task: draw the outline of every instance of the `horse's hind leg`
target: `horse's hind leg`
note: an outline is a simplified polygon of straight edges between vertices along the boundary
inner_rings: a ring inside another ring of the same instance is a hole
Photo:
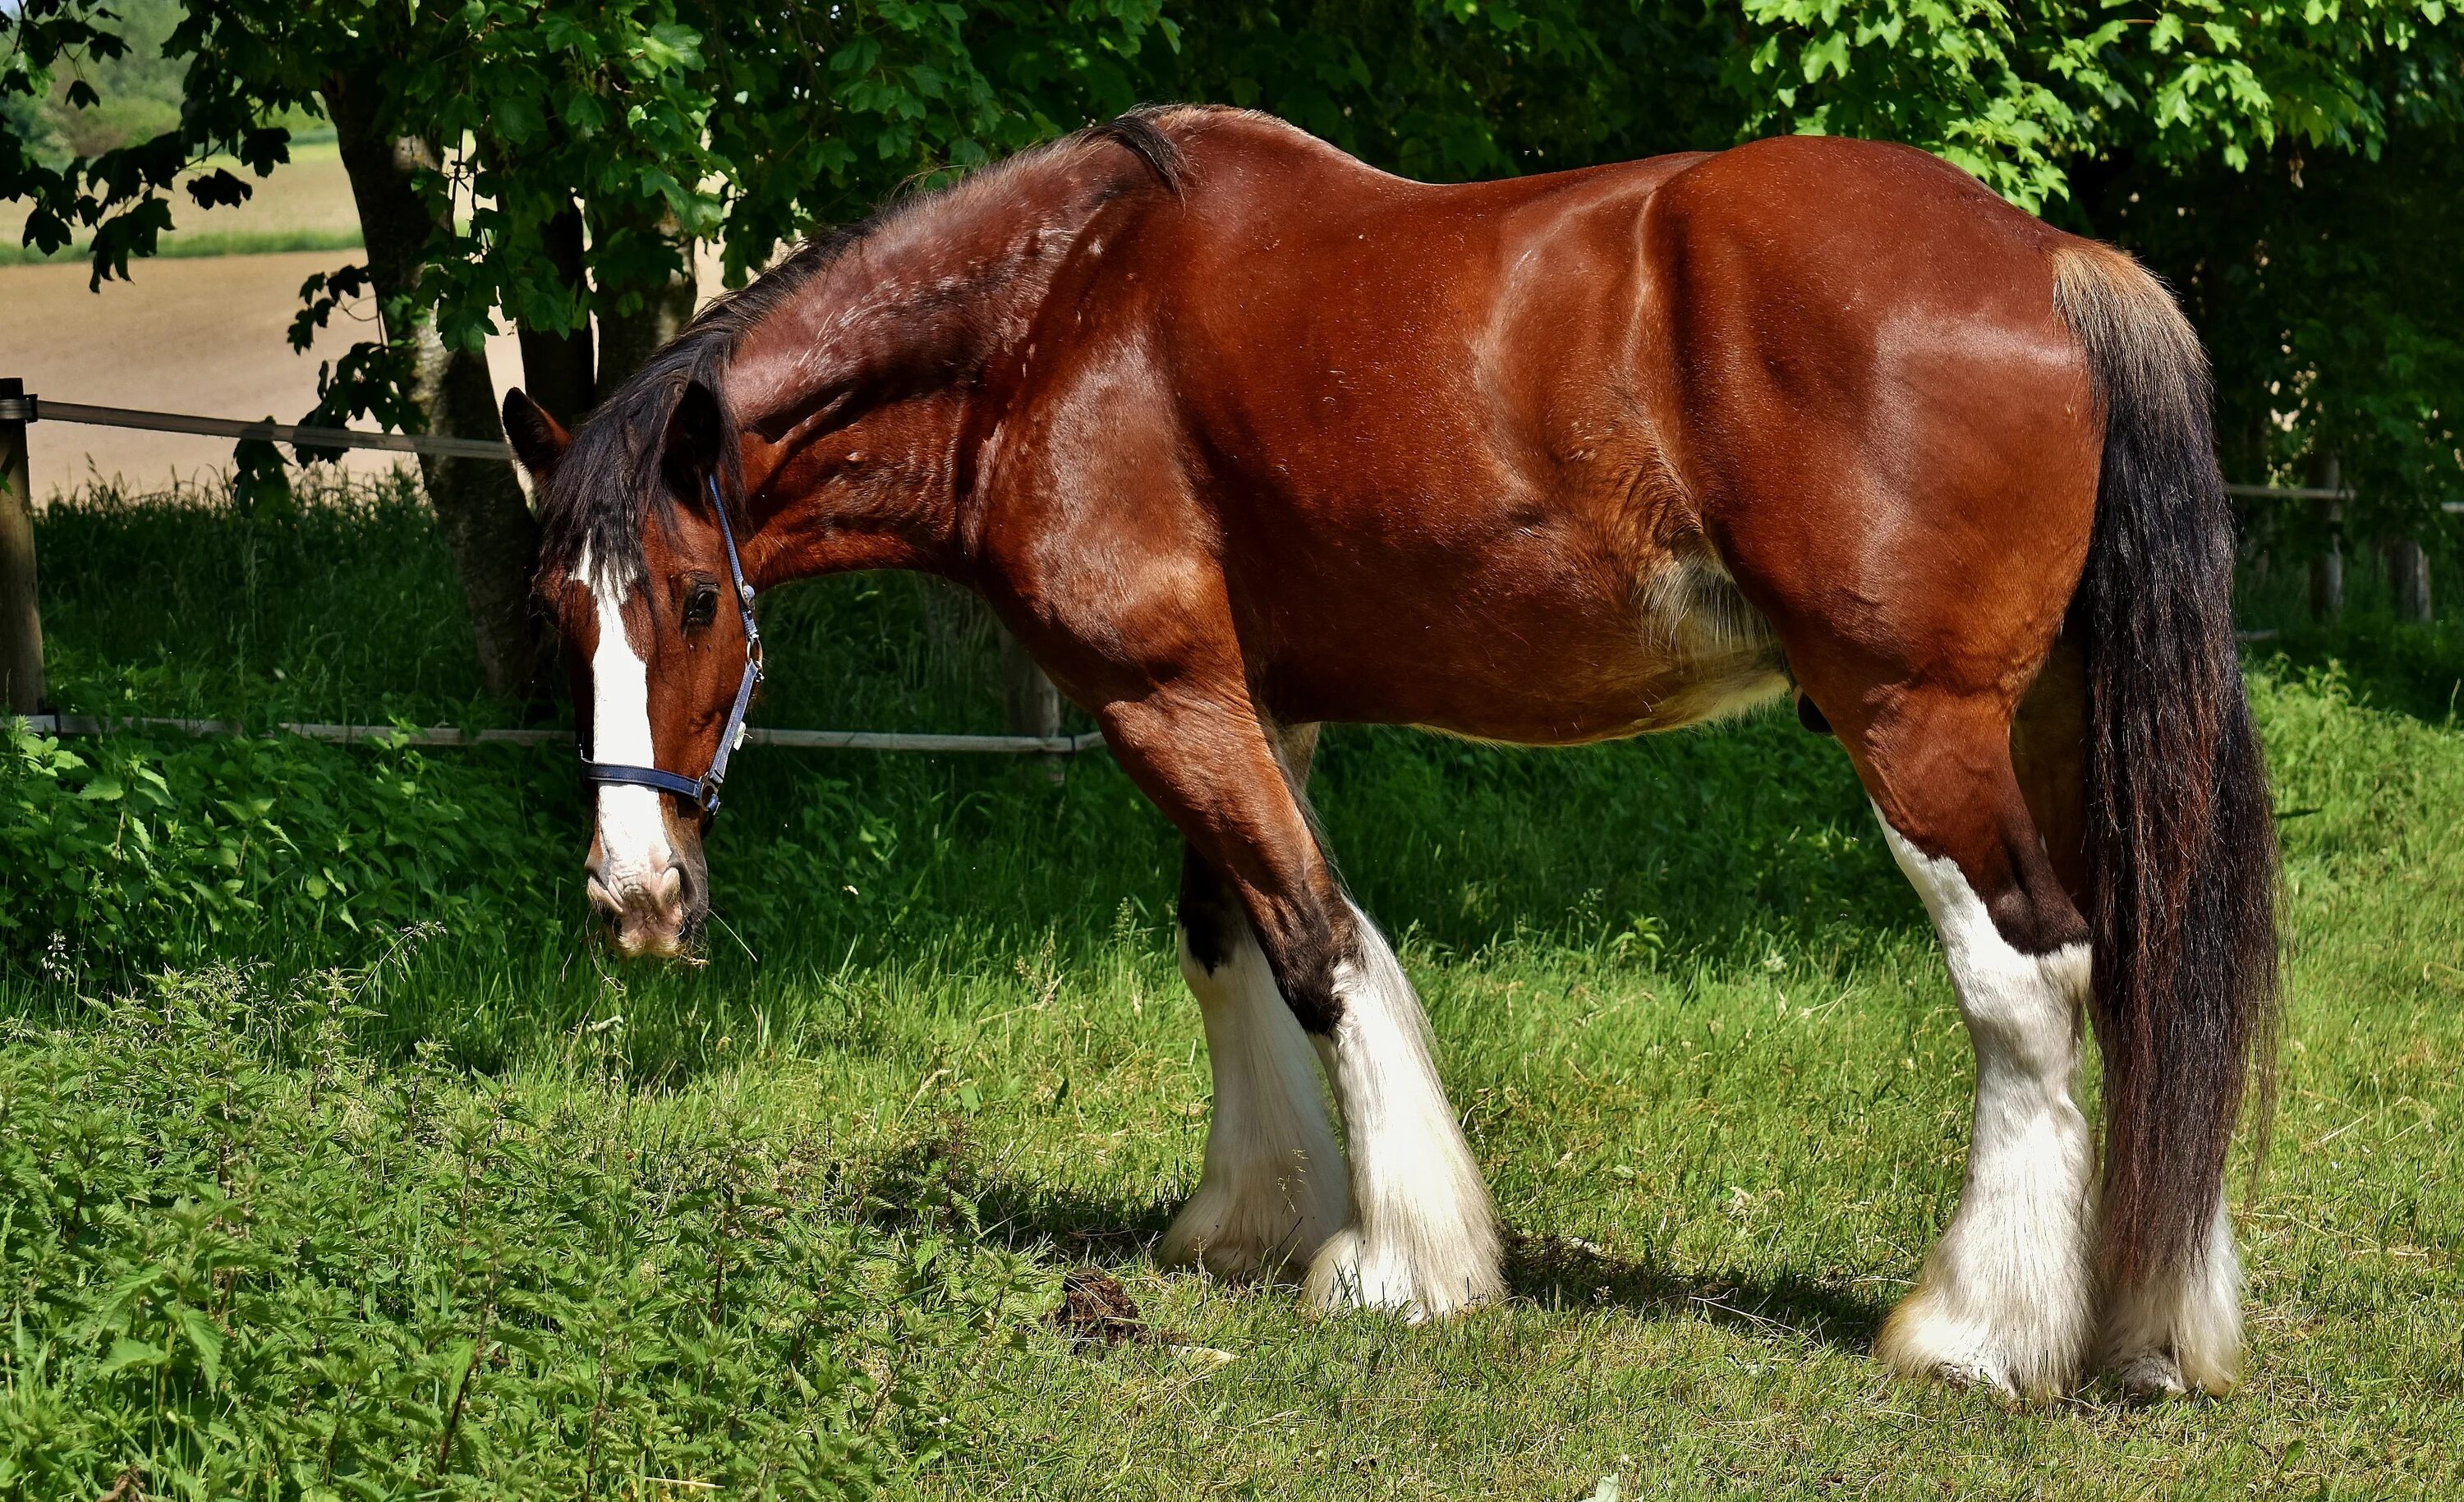
[[[2129,1390],[2150,1396],[2196,1388],[2219,1394],[2233,1386],[2241,1347],[2239,1303],[2242,1275],[2226,1208],[2220,1196],[2205,1252],[2191,1265],[2157,1268],[2127,1283],[2111,1276],[2109,1257],[2100,1283],[2097,1363]],[[2083,907],[2087,890],[2083,831],[2086,698],[2083,665],[2075,652],[2057,648],[2021,707],[2013,744],[2022,784],[2065,887]],[[2112,1024],[2099,1017],[2100,1035]]]
[[[1306,1283],[1319,1308],[1378,1307],[1427,1318],[1491,1297],[1502,1290],[1500,1241],[1487,1193],[1439,1080],[1421,1007],[1385,941],[1341,891],[1254,713],[1245,703],[1222,703],[1162,687],[1143,698],[1106,706],[1101,720],[1117,759],[1180,828],[1204,864],[1235,895],[1289,1013],[1316,1048],[1342,1113],[1350,1156],[1350,1217],[1315,1251]],[[1281,1096],[1291,1091],[1280,1044],[1269,1044]],[[1218,1014],[1236,1027],[1230,1003],[1208,1019],[1211,1037]],[[1332,1203],[1309,1189],[1313,1207]],[[1254,1023],[1254,1008],[1236,1014]]]
[[[2094,1334],[2092,1235],[2094,1151],[2088,1126],[2071,1095],[2090,979],[2088,930],[2052,861],[2013,767],[2010,708],[1996,696],[1960,697],[1905,686],[1881,698],[1887,707],[1844,739],[1874,800],[1894,856],[1922,897],[1942,940],[1977,1065],[1972,1133],[1959,1208],[1924,1265],[1917,1288],[1892,1314],[1876,1344],[1879,1360],[1902,1374],[1942,1376],[2037,1397],[2074,1384]]]
[[[1215,1097],[1199,1186],[1163,1238],[1158,1256],[1167,1265],[1199,1265],[1226,1279],[1272,1272],[1290,1262],[1305,1266],[1349,1218],[1346,1168],[1331,1126],[1310,1042],[1287,1004],[1235,890],[1193,846],[1185,849],[1179,902],[1178,947],[1181,969],[1202,1011]],[[1305,777],[1308,736],[1286,736],[1282,760],[1294,783]]]

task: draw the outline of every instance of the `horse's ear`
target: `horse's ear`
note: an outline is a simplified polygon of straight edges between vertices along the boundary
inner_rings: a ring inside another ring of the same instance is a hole
[[[663,460],[671,483],[686,494],[696,494],[705,476],[715,472],[719,465],[725,424],[716,395],[697,379],[687,383],[670,419],[664,442]]]
[[[509,389],[503,403],[502,417],[505,433],[522,466],[536,481],[545,481],[563,455],[571,441],[568,431],[519,388]]]

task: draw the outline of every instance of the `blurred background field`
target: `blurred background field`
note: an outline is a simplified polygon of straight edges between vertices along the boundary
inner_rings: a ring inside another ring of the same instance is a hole
[[[279,171],[255,183],[253,196],[245,203],[182,216],[186,223],[164,235],[157,254],[166,258],[357,250],[363,242],[357,212],[336,145],[328,129],[292,141],[289,163]],[[83,265],[76,245],[45,254],[22,244],[25,211],[16,205],[0,206],[0,229],[7,236],[0,246],[0,267],[33,264]],[[203,170],[224,167],[244,171],[235,161],[209,161]]]
[[[18,376],[30,391],[58,401],[246,420],[295,422],[317,402],[319,367],[356,338],[376,337],[373,300],[363,294],[340,310],[324,344],[297,354],[285,342],[306,279],[357,261],[360,234],[346,182],[330,141],[294,148],[295,163],[262,182],[249,204],[182,216],[188,226],[165,236],[162,258],[134,262],[128,278],[90,290],[90,267],[75,250],[44,258],[19,252],[16,212],[0,203],[0,376]],[[199,479],[230,465],[231,443],[216,438],[46,423],[33,425],[29,439],[37,500],[97,481],[158,487],[167,475]],[[518,386],[523,380],[516,337],[508,331],[488,339],[489,362],[499,391]],[[345,471],[372,478],[390,473],[395,456],[354,450],[340,462]],[[700,284],[715,295],[719,280],[707,273]]]

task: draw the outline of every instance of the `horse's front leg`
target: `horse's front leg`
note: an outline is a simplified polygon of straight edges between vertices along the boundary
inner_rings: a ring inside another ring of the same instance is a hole
[[[1202,1012],[1214,1095],[1200,1183],[1163,1238],[1157,1256],[1167,1265],[1201,1265],[1220,1278],[1242,1278],[1308,1263],[1350,1217],[1345,1165],[1329,1118],[1312,1047],[1284,999],[1269,963],[1233,889],[1193,845],[1185,849],[1177,933],[1180,969]]]
[[[1387,943],[1340,890],[1260,719],[1237,691],[1211,698],[1178,686],[1103,708],[1101,719],[1116,757],[1189,838],[1196,860],[1236,899],[1284,1004],[1321,1059],[1342,1115],[1350,1150],[1349,1216],[1309,1254],[1300,1246],[1335,1196],[1304,1179],[1298,1194],[1280,1181],[1234,1191],[1228,1177],[1247,1155],[1209,1143],[1208,1180],[1224,1165],[1223,1199],[1250,1212],[1225,1220],[1206,1183],[1165,1248],[1215,1260],[1198,1244],[1205,1233],[1234,1230],[1233,1259],[1278,1249],[1244,1245],[1273,1231],[1296,1255],[1310,1254],[1307,1292],[1319,1308],[1376,1307],[1426,1319],[1493,1297],[1502,1291],[1500,1238],[1486,1190],[1440,1082],[1422,1009]],[[1288,1051],[1261,1035],[1264,1023],[1229,995],[1210,1009],[1207,1024],[1218,1078],[1246,1093],[1218,1108],[1294,1101]],[[1236,984],[1237,947],[1223,949],[1224,969],[1208,968],[1192,932],[1184,935],[1202,1004],[1220,974]],[[1271,1150],[1314,1155],[1305,1113],[1295,1111]],[[1218,1020],[1247,1024],[1247,1037],[1219,1036]]]

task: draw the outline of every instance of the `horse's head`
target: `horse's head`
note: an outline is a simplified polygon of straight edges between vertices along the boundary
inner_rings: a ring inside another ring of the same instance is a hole
[[[589,898],[625,955],[689,953],[709,908],[703,841],[759,655],[747,600],[740,606],[731,539],[715,501],[724,426],[715,399],[698,381],[687,385],[657,434],[600,430],[633,414],[605,407],[571,436],[518,390],[505,399],[506,428],[518,456],[546,494],[547,535],[539,589],[559,625],[595,821],[585,864]]]

